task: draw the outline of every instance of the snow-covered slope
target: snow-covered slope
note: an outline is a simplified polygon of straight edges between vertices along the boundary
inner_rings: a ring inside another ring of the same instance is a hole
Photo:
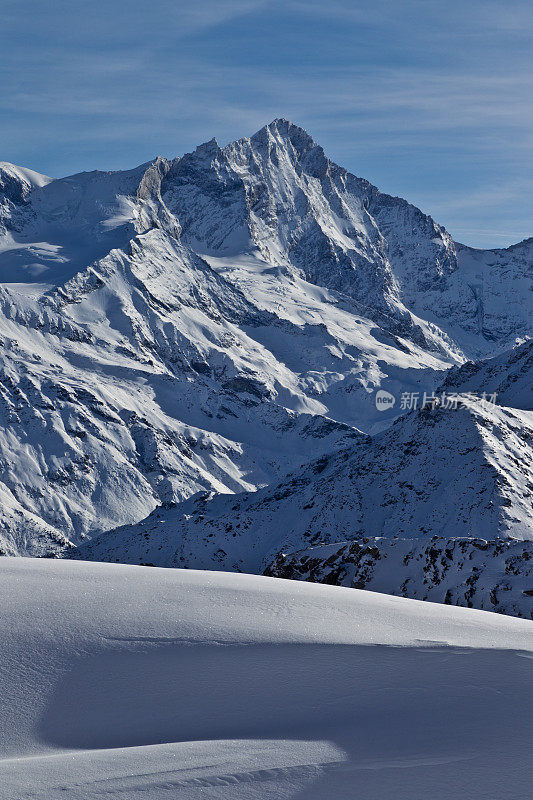
[[[437,599],[531,616],[532,600],[524,591],[532,588],[533,516],[531,469],[533,462],[533,410],[500,406],[471,391],[475,384],[488,395],[508,399],[514,388],[525,406],[533,379],[530,344],[478,364],[469,363],[449,375],[435,402],[397,419],[387,431],[317,459],[273,486],[233,496],[204,493],[184,502],[158,508],[143,522],[113,530],[69,552],[75,558],[180,567],[222,569],[271,574],[295,578],[312,578],[367,587],[417,598]],[[466,555],[461,555],[453,540],[464,538]],[[525,542],[508,552],[506,539]],[[446,577],[434,568],[439,558]],[[357,566],[342,570],[344,561]],[[445,407],[455,393],[454,407]],[[325,543],[336,545],[329,548],[316,547]],[[478,546],[477,539],[490,543]]]
[[[138,222],[139,212],[136,196],[137,189],[148,165],[143,165],[127,172],[90,172],[54,180],[0,162],[0,232],[4,229],[4,235],[0,241],[0,273],[2,282],[41,282],[59,284],[107,253],[114,247],[125,246],[140,227]]]
[[[528,241],[506,251],[475,252],[454,244],[446,230],[405,201],[390,197],[329,161],[307,132],[284,120],[276,120],[253,136],[220,148],[213,140],[180,159],[158,159],[125,172],[92,172],[54,180],[8,164],[0,163],[0,551],[11,554],[52,552],[120,525],[137,522],[164,503],[181,502],[201,490],[232,493],[274,484],[289,471],[386,428],[401,411],[399,402],[383,411],[376,408],[376,389],[392,393],[433,391],[451,366],[503,348],[530,333],[531,305],[526,297],[532,255]]]
[[[428,407],[401,418],[388,430],[371,440],[323,457],[291,475],[277,485],[254,492],[230,496],[203,494],[170,508],[157,509],[142,523],[113,531],[80,547],[79,558],[198,568],[220,568],[260,573],[280,551],[299,549],[306,545],[372,536],[426,538],[430,536],[533,539],[531,481],[533,413],[495,406],[484,408],[466,396],[458,410]]]
[[[483,251],[456,244],[456,248],[459,270],[462,282],[466,284],[475,299],[476,308],[474,328],[488,341],[497,342],[525,334],[530,336],[533,329],[532,267],[533,255],[533,237],[507,248]]]
[[[251,576],[27,559],[1,559],[0,564],[0,799],[5,800],[70,800],[196,798],[247,800],[258,798],[322,800],[327,797],[350,800],[359,795],[370,800],[486,800],[529,800],[532,778],[530,752],[532,623],[489,613],[389,597],[375,593]]]
[[[181,499],[205,487],[224,492],[257,488],[299,463],[361,436],[356,429],[323,417],[323,406],[301,388],[299,375],[284,364],[261,341],[269,330],[284,349],[308,347],[298,328],[250,305],[244,297],[206,264],[156,228],[133,241],[127,253],[117,250],[65,284],[38,297],[3,289],[0,334],[4,343],[1,387],[3,424],[0,436],[2,479],[8,494],[27,511],[38,516],[54,531],[74,541],[123,522],[141,519],[162,501]],[[15,518],[4,511],[4,551],[38,552],[46,549],[29,534],[23,538]]]

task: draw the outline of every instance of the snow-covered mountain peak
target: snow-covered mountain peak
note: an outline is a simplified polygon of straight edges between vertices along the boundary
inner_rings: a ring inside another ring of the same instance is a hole
[[[250,141],[252,148],[259,149],[271,155],[273,151],[282,149],[291,155],[294,162],[300,161],[312,151],[318,150],[325,158],[323,148],[318,144],[314,140],[306,130],[284,118],[279,118],[266,125],[248,139],[239,140],[233,144],[228,145],[229,151],[238,148],[241,143]]]
[[[474,357],[491,353],[487,343],[503,337],[507,346],[529,329],[527,315],[517,307],[504,323],[496,309],[502,276],[489,274],[496,261],[509,258],[514,265],[510,283],[527,282],[527,269],[531,259],[522,248],[514,252],[492,251],[490,255],[456,246],[448,232],[427,215],[403,199],[383,194],[374,186],[333,163],[307,132],[287,120],[275,120],[250,137],[241,139],[222,148],[212,140],[174,163],[160,186],[165,207],[179,221],[184,242],[197,251],[215,257],[235,257],[253,254],[293,276],[326,288],[361,306],[364,312],[376,320],[385,313],[390,329],[425,347],[451,356],[459,351]],[[487,272],[487,279],[479,278],[479,270]]]
[[[2,238],[7,235],[9,230],[17,227],[16,220],[20,209],[27,205],[32,192],[51,183],[53,179],[28,169],[20,167],[4,161],[0,161],[0,253],[3,248]]]
[[[23,170],[6,166],[11,196],[0,210],[0,221],[7,238],[0,246],[0,272],[7,281],[45,281],[58,284],[117,247],[122,249],[138,233],[158,226],[201,255],[228,257],[255,255],[291,276],[337,293],[346,301],[357,304],[361,313],[420,346],[451,358],[489,356],[498,340],[504,348],[531,331],[531,321],[521,296],[530,292],[528,272],[533,257],[528,240],[505,250],[479,251],[455,244],[445,229],[405,200],[380,193],[378,189],[330,161],[322,149],[305,130],[285,119],[276,119],[253,135],[221,148],[213,138],[192,152],[170,162],[162,157],[127,172],[85,173],[47,183],[43,176],[25,179]],[[501,312],[501,293],[504,287],[511,304],[511,314]]]
[[[529,276],[532,258],[528,241],[503,251],[476,251],[455,244],[444,228],[406,201],[389,196],[330,161],[311,136],[288,120],[277,119],[254,134],[221,148],[214,138],[181,158],[160,158],[126,171],[94,171],[53,180],[5,164],[0,173],[9,192],[0,193],[0,333],[3,348],[0,379],[0,488],[4,486],[2,546],[6,552],[42,552],[142,519],[161,504],[183,501],[200,490],[228,493],[256,490],[315,459],[386,429],[402,411],[401,395],[435,390],[451,365],[499,352],[530,335]],[[513,386],[526,386],[527,376],[515,363],[502,363],[502,377],[490,379],[512,407]],[[480,450],[472,413],[461,424]],[[375,403],[378,389],[396,400],[384,411]],[[438,446],[428,433],[427,447]]]
[[[28,192],[35,188],[39,188],[46,185],[54,179],[47,176],[26,168],[17,166],[9,162],[4,161],[0,161],[0,192],[2,192],[6,184],[9,180],[20,184],[26,187]]]

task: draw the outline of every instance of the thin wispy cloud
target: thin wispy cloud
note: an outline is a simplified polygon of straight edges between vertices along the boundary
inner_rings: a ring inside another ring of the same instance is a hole
[[[96,167],[121,168],[145,161],[159,153],[173,157],[216,135],[221,143],[251,133],[276,116],[287,116],[308,129],[334,159],[390,192],[412,199],[442,196],[440,221],[452,225],[459,208],[472,217],[472,230],[492,230],[475,219],[474,209],[483,207],[489,215],[498,213],[497,203],[482,201],[484,186],[515,184],[528,170],[532,171],[533,89],[532,36],[533,4],[519,0],[514,3],[448,0],[406,0],[400,4],[384,0],[279,3],[275,0],[217,0],[195,5],[177,0],[153,0],[149,8],[138,0],[111,3],[85,0],[22,3],[5,0],[0,40],[0,158],[17,161],[55,175]],[[500,193],[498,231],[517,197]],[[533,201],[522,198],[521,208],[533,219]],[[473,236],[474,243],[487,244],[486,236]],[[475,208],[467,198],[480,197]],[[516,227],[509,227],[509,242]]]

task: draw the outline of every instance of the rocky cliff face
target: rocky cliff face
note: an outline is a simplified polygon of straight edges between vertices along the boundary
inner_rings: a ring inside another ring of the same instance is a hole
[[[266,575],[294,580],[302,580],[369,590],[422,600],[475,608],[533,619],[533,543],[498,540],[489,541],[477,538],[451,539],[432,537],[430,541],[418,542],[397,538],[376,538],[322,546],[286,554],[280,554],[265,571]]]

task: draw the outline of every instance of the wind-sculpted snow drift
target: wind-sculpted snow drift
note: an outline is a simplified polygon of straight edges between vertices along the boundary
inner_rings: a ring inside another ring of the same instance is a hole
[[[157,519],[161,536],[150,533],[148,562],[208,567],[265,569],[287,544],[294,549],[361,536],[458,536],[531,538],[530,498],[531,363],[524,355],[531,332],[533,239],[504,250],[479,251],[454,243],[447,231],[406,201],[388,196],[330,161],[305,130],[278,119],[254,135],[221,148],[214,140],[175,160],[158,159],[125,172],[91,172],[56,180],[0,162],[0,551],[7,554],[57,554],[122,526],[140,524],[142,540]],[[289,472],[313,476],[312,463],[325,465],[323,478],[308,490],[317,493],[314,509],[288,500],[276,525],[269,500],[254,516],[253,532],[244,538],[240,509],[263,501]],[[440,385],[471,395],[461,410],[445,417],[416,412],[389,428],[402,411],[401,395],[430,394]],[[122,532],[110,534],[107,552],[101,537],[85,555],[126,561],[147,555]],[[328,515],[326,479],[346,457],[346,470]],[[498,407],[483,410],[472,396],[485,390],[498,393]],[[481,360],[493,356],[502,359],[498,385]],[[375,406],[378,388],[397,399],[384,412]],[[200,518],[205,501],[191,499],[200,492],[217,495],[206,506],[206,527]],[[420,457],[410,458],[409,437],[420,438]],[[443,519],[444,486],[454,500]],[[367,479],[348,467],[368,464]],[[220,511],[222,524],[208,522]]]
[[[401,599],[375,593],[253,576],[20,558],[0,560],[0,800],[102,800],[229,799],[335,800],[458,800],[529,800],[533,776],[530,755],[532,622],[485,612]]]

